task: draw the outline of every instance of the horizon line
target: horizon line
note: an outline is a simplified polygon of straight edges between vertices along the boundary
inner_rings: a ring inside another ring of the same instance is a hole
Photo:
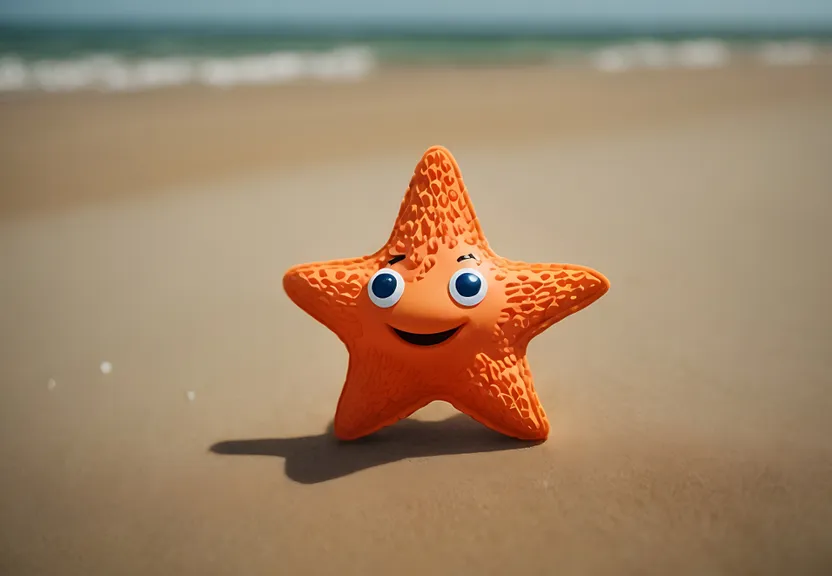
[[[0,19],[0,30],[53,31],[71,30],[100,31],[127,30],[142,32],[166,32],[170,31],[220,33],[264,33],[297,36],[323,35],[374,36],[404,35],[411,37],[451,36],[455,35],[495,37],[566,37],[672,35],[677,36],[720,34],[731,36],[759,36],[832,35],[832,22],[795,22],[773,24],[769,21],[744,21],[694,22],[687,18],[684,22],[619,22],[582,19],[561,20],[557,22],[540,22],[518,19],[513,21],[465,20],[456,21],[424,19],[420,21],[383,21],[379,20],[327,21],[304,19],[270,19],[246,20],[143,18],[136,19],[108,18],[87,19],[73,18],[15,18],[8,20]]]

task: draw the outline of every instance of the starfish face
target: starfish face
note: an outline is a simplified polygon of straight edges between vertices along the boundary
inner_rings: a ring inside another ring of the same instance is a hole
[[[549,423],[536,395],[525,351],[532,338],[560,320],[592,304],[610,288],[606,277],[587,267],[565,264],[531,264],[501,258],[489,247],[471,203],[458,166],[448,149],[436,146],[427,150],[415,170],[387,244],[373,254],[357,258],[297,265],[286,272],[282,285],[293,302],[336,334],[346,346],[350,356],[348,372],[335,415],[334,432],[343,441],[363,437],[408,416],[431,401],[444,400],[493,430],[524,440],[545,440],[549,431]]]

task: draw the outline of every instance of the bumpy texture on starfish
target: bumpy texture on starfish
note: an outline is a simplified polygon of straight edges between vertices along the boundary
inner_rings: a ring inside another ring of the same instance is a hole
[[[334,419],[335,436],[347,441],[371,434],[409,415],[434,400],[444,400],[481,423],[505,435],[528,440],[545,440],[550,426],[536,395],[525,351],[531,339],[555,323],[593,303],[610,288],[606,277],[589,268],[566,264],[531,264],[501,258],[491,249],[481,229],[457,165],[449,151],[439,146],[428,149],[415,169],[388,242],[378,252],[364,257],[299,265],[286,272],[283,282],[286,293],[298,306],[335,333],[348,348],[349,367]]]

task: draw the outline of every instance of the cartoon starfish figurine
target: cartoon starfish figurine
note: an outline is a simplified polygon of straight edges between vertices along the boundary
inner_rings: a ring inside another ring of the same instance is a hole
[[[415,169],[388,242],[374,254],[357,258],[299,265],[287,271],[282,282],[287,295],[303,310],[334,332],[348,348],[349,368],[334,418],[335,436],[345,441],[369,435],[406,417],[431,402],[440,399],[499,433],[525,440],[546,440],[550,426],[536,394],[526,354],[529,341],[548,327],[593,303],[610,288],[606,277],[589,268],[566,264],[531,264],[500,258],[490,247],[480,227],[457,164],[448,150],[438,146],[428,149]]]

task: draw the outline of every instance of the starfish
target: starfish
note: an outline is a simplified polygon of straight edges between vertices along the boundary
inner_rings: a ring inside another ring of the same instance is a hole
[[[429,147],[416,167],[387,243],[372,255],[298,265],[286,271],[282,284],[291,301],[338,336],[349,352],[349,366],[334,418],[334,434],[343,441],[367,436],[406,417],[431,402],[443,400],[494,431],[519,439],[542,441],[548,437],[549,424],[534,387],[526,351],[530,341],[547,328],[596,301],[609,289],[609,281],[595,269],[569,264],[528,263],[501,258],[488,246],[455,160],[447,148]]]

